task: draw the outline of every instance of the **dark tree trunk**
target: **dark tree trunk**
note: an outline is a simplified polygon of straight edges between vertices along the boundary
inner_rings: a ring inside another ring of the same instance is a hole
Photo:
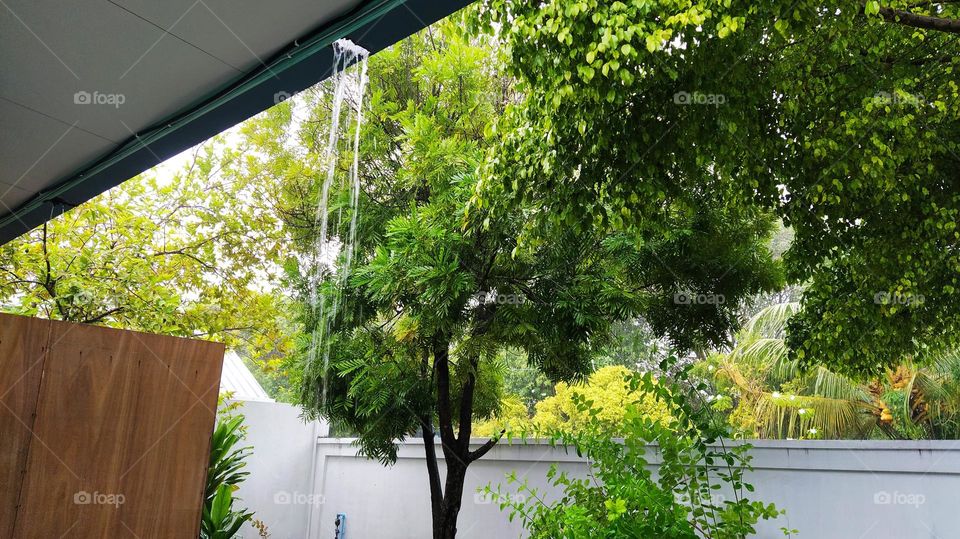
[[[448,461],[443,506],[440,514],[434,516],[434,539],[452,539],[456,537],[458,517],[462,502],[463,489],[468,464]]]
[[[451,388],[449,354],[449,343],[441,338],[434,341],[433,354],[434,362],[433,366],[437,390],[437,410],[438,428],[446,469],[445,483],[441,489],[435,434],[431,420],[421,419],[426,461],[430,481],[433,539],[452,539],[456,538],[458,514],[461,508],[465,480],[468,466],[483,456],[496,444],[496,440],[490,440],[474,451],[470,451],[470,438],[472,430],[472,413],[476,379],[477,358],[469,360],[471,370],[461,388],[458,433],[454,433],[453,408],[451,404]]]
[[[425,448],[426,466],[427,464],[431,499],[431,511],[434,517],[442,512],[443,504],[443,492],[439,472],[438,461],[435,448],[434,434],[432,424],[421,421],[422,433]]]

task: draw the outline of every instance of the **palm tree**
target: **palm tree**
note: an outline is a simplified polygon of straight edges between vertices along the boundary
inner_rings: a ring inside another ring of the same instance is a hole
[[[782,303],[767,307],[749,319],[737,336],[736,344],[729,353],[713,355],[707,363],[719,388],[737,396],[737,406],[730,415],[730,422],[742,435],[764,438],[864,438],[880,436],[895,438],[955,438],[960,431],[960,357],[956,352],[939,355],[924,368],[906,360],[896,369],[888,371],[885,377],[862,381],[835,373],[821,366],[802,372],[796,362],[789,359],[784,339],[787,320],[800,309],[799,303]]]

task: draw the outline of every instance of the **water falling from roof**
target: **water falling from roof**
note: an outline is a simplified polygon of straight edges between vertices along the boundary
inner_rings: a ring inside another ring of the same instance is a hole
[[[331,326],[337,314],[355,252],[356,230],[358,222],[359,180],[359,146],[363,115],[363,99],[367,83],[367,65],[368,51],[348,40],[343,39],[333,43],[334,59],[334,74],[331,78],[332,98],[330,125],[324,156],[325,172],[315,216],[317,235],[311,254],[311,266],[308,270],[310,307],[313,311],[317,323],[312,335],[307,361],[307,371],[311,370],[319,358],[323,360],[323,402],[325,406],[327,389],[327,373],[329,366]],[[341,188],[349,189],[349,204],[338,208],[331,224],[330,198],[332,189],[339,179]],[[352,160],[347,174],[338,176],[337,165],[340,160],[339,149],[342,143],[352,144]],[[326,293],[320,290],[323,283],[331,279],[334,284]],[[340,230],[343,222],[348,222],[347,230]],[[345,127],[341,130],[341,123],[345,119]]]

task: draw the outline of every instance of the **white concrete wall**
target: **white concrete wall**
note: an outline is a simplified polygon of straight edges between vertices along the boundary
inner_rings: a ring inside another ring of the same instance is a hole
[[[240,505],[255,512],[255,518],[266,523],[272,539],[308,539],[311,514],[310,503],[317,501],[309,497],[313,491],[318,437],[327,435],[327,426],[316,422],[306,422],[300,418],[300,409],[281,402],[243,401],[238,413],[245,415],[246,437],[242,444],[253,448],[252,454],[247,460],[246,471],[251,472],[235,494],[240,498]],[[259,534],[248,524],[242,532],[244,538],[258,538]]]
[[[810,441],[753,441],[753,470],[748,479],[757,489],[751,498],[775,503],[788,512],[778,520],[761,524],[757,538],[783,537],[780,527],[799,530],[799,537],[832,539],[899,539],[960,537],[960,442]],[[402,447],[398,464],[390,469],[379,468],[379,464],[357,458],[349,440],[320,440],[317,490],[325,495],[325,503],[318,507],[319,538],[333,537],[332,523],[337,513],[347,513],[348,539],[400,539],[429,537],[428,491],[421,442],[413,441]],[[547,469],[554,461],[574,473],[583,474],[586,465],[572,453],[540,444],[499,446],[469,468],[466,492],[471,493],[479,486],[506,482],[503,475],[512,470],[535,486],[544,486]],[[466,539],[521,537],[521,528],[484,497],[466,494],[459,524],[461,536]]]
[[[397,465],[385,469],[376,462],[357,457],[355,448],[348,439],[320,439],[317,489],[324,495],[325,503],[316,507],[316,538],[333,538],[334,523],[337,513],[347,514],[347,538],[422,539],[430,537],[430,502],[422,440],[410,440],[400,448]],[[521,523],[508,521],[508,513],[500,511],[498,505],[475,491],[490,483],[506,483],[505,474],[514,469],[519,477],[526,477],[533,487],[546,488],[546,473],[552,462],[560,462],[573,473],[584,474],[587,466],[572,453],[568,455],[561,450],[543,444],[498,446],[468,468],[463,501],[458,527],[458,536],[467,539],[520,537]],[[442,458],[442,452],[438,444],[437,453]]]
[[[748,477],[757,489],[752,498],[775,503],[788,514],[761,527],[758,537],[782,537],[781,526],[799,529],[799,537],[834,539],[960,538],[960,441],[891,442],[881,441],[754,441],[754,472]],[[277,411],[259,403],[243,407],[248,417],[249,440],[255,444],[255,461],[249,466],[252,475],[239,492],[245,503],[268,525],[274,539],[332,539],[336,514],[347,514],[347,539],[422,539],[430,536],[429,496],[421,440],[410,440],[400,448],[398,464],[389,468],[357,456],[352,440],[321,438],[313,445],[312,431],[320,425],[304,425],[290,406]],[[554,461],[577,475],[586,472],[585,464],[571,452],[537,443],[498,446],[469,469],[459,527],[463,539],[521,537],[521,527],[485,497],[473,494],[477,488],[489,483],[506,485],[505,474],[512,470],[538,488],[546,485],[546,471]]]

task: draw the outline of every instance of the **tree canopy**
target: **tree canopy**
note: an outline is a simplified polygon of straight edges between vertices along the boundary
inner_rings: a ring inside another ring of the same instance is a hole
[[[589,229],[560,222],[541,222],[536,236],[522,237],[544,209],[536,205],[469,207],[479,190],[477,172],[499,136],[488,128],[518,98],[512,78],[504,74],[488,38],[465,33],[462,19],[445,21],[370,58],[366,120],[360,131],[359,218],[352,269],[344,283],[337,272],[325,273],[319,292],[340,298],[336,317],[322,320],[311,306],[313,269],[307,262],[320,234],[317,224],[318,180],[328,164],[323,141],[330,128],[331,90],[328,83],[272,110],[246,126],[244,134],[257,148],[247,166],[283,177],[282,213],[299,254],[288,269],[298,286],[306,335],[325,329],[330,361],[311,360],[313,340],[306,336],[301,342],[302,402],[308,413],[329,417],[337,427],[358,434],[362,453],[389,463],[396,457],[396,440],[418,433],[424,437],[436,525],[447,531],[457,517],[466,466],[486,453],[496,440],[475,449],[470,447],[473,420],[490,417],[500,405],[504,387],[497,357],[506,350],[522,351],[530,365],[554,381],[576,379],[592,371],[594,359],[606,349],[613,325],[643,315],[655,336],[667,336],[680,346],[699,349],[726,340],[743,298],[780,286],[780,272],[766,245],[773,225],[769,213],[717,203],[710,192],[696,197],[696,211],[669,211],[670,227]],[[329,220],[346,230],[350,186],[335,181],[326,210]],[[438,432],[447,468],[446,485],[441,487],[433,441]],[[353,155],[343,151],[335,166],[342,175],[354,165]]]
[[[960,88],[956,81],[960,44],[956,35],[960,6],[951,2],[785,0],[766,2],[717,0],[638,2],[486,0],[480,22],[503,39],[509,72],[518,79],[523,100],[506,112],[497,128],[504,142],[490,151],[490,168],[482,179],[507,197],[477,196],[477,208],[506,201],[542,207],[543,218],[570,224],[678,228],[677,220],[706,211],[744,212],[756,207],[776,212],[797,236],[786,256],[788,273],[794,281],[808,283],[801,312],[791,322],[788,340],[793,356],[807,366],[819,360],[842,372],[876,372],[905,355],[918,357],[953,344],[960,328],[957,300],[958,244]]]
[[[284,231],[269,205],[272,184],[268,178],[256,178],[236,173],[242,167],[244,147],[228,147],[221,137],[188,153],[182,170],[154,170],[134,178],[7,244],[0,249],[0,297],[4,310],[18,314],[113,326],[162,334],[221,340],[260,359],[284,352],[291,344],[284,297],[274,293],[282,271],[280,262],[285,249]]]

